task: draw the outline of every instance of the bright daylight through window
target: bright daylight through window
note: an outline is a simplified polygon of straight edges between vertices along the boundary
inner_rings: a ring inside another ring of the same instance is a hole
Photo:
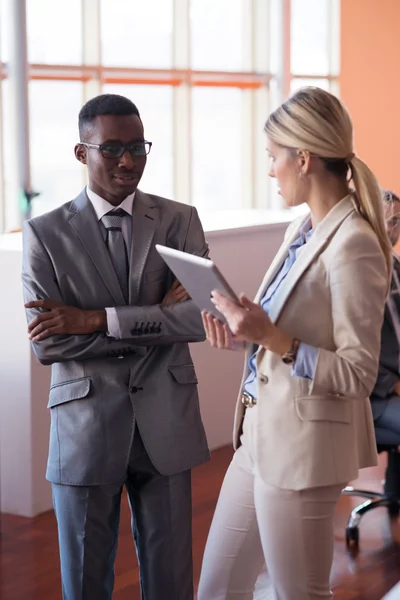
[[[70,0],[61,4],[50,0],[26,0],[27,16],[26,36],[28,67],[29,160],[31,188],[39,194],[31,201],[31,215],[41,214],[72,198],[85,183],[84,170],[74,157],[73,148],[78,139],[77,114],[86,100],[102,92],[124,94],[136,103],[143,117],[146,137],[153,145],[141,186],[143,190],[195,205],[200,212],[224,209],[280,208],[280,200],[269,178],[263,125],[269,112],[290,92],[304,85],[316,85],[337,93],[339,42],[339,0],[145,0]],[[24,216],[21,195],[12,185],[17,161],[6,150],[15,141],[13,114],[9,91],[8,68],[14,33],[7,24],[13,0],[0,0],[1,78],[0,228],[4,231],[14,228]],[[23,48],[24,38],[17,43]]]

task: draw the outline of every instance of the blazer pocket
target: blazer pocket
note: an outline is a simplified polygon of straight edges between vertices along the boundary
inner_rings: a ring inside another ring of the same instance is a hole
[[[351,423],[351,408],[349,400],[335,396],[330,398],[325,396],[310,396],[308,397],[300,397],[295,399],[297,414],[302,421],[328,421],[346,423]]]
[[[164,269],[157,269],[159,270],[152,271],[145,274],[145,280],[147,284],[151,283],[155,283],[161,281],[165,279],[166,270]]]
[[[91,385],[91,377],[84,377],[79,379],[65,382],[51,386],[49,400],[47,407],[49,408],[78,399],[81,399],[87,397],[89,393]]]
[[[179,365],[169,366],[168,369],[175,381],[182,384],[197,384],[198,380],[195,372],[194,365],[187,364],[189,365]]]

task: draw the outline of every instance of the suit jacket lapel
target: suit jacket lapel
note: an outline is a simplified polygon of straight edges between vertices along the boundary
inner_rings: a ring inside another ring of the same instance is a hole
[[[303,249],[298,259],[294,263],[285,279],[279,287],[273,301],[269,315],[272,322],[276,322],[287,300],[301,277],[309,266],[322,251],[331,237],[332,237],[341,224],[355,209],[352,201],[351,196],[347,196],[332,209],[318,225],[307,243]],[[292,241],[297,238],[301,224],[292,237]],[[287,254],[288,247],[285,243],[286,252]]]
[[[129,295],[130,303],[135,304],[138,300],[143,271],[151,246],[155,231],[158,225],[159,217],[158,210],[149,196],[137,189],[133,205],[132,228],[132,238],[130,262],[130,273],[129,282],[130,286]]]
[[[70,208],[71,212],[71,217],[69,221],[82,243],[90,257],[103,281],[114,300],[117,306],[126,304],[114,269],[101,232],[95,211],[87,195],[85,189],[72,203]]]

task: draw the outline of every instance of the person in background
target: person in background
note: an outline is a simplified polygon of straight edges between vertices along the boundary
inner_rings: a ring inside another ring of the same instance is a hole
[[[371,395],[371,402],[375,425],[377,443],[381,445],[395,445],[400,447],[400,261],[397,255],[393,252],[393,267],[390,292],[385,308],[384,319],[381,335],[381,348],[377,381]],[[400,198],[391,191],[385,190],[383,194],[387,231],[393,248],[397,245],[400,234]],[[385,491],[400,497],[400,453],[390,453],[385,482]]]
[[[229,349],[243,342],[246,348],[245,368],[236,409],[234,439],[236,451],[225,478],[206,545],[198,593],[198,600],[247,600],[265,597],[262,581],[267,569],[276,600],[322,600],[332,598],[329,579],[333,557],[333,514],[343,486],[357,476],[360,468],[376,465],[377,458],[373,419],[369,397],[376,380],[384,306],[390,279],[392,252],[386,231],[379,185],[367,165],[354,154],[352,124],[348,113],[340,100],[320,88],[302,88],[271,114],[266,123],[267,149],[271,159],[270,176],[277,179],[279,191],[288,206],[308,205],[310,211],[291,224],[253,303],[242,294],[240,306],[214,291],[214,304],[227,320],[225,325],[208,313],[202,314],[208,340],[214,348]]]
[[[210,458],[198,404],[197,379],[187,343],[206,339],[200,312],[175,280],[154,246],[158,243],[206,257],[208,249],[196,208],[140,191],[138,187],[152,143],[145,140],[143,124],[137,107],[126,97],[105,94],[92,99],[79,112],[80,141],[75,148],[76,157],[88,170],[88,186],[76,198],[51,212],[23,223],[23,281],[29,332],[35,354],[43,364],[52,364],[50,399],[51,428],[47,478],[51,482],[58,527],[64,600],[112,600],[122,490],[126,487],[132,515],[132,529],[139,562],[142,597],[148,600],[193,600],[191,512],[191,469]]]

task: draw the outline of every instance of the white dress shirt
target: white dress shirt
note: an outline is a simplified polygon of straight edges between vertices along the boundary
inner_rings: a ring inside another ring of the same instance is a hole
[[[126,197],[119,206],[115,206],[110,203],[87,187],[86,191],[89,199],[92,204],[99,222],[103,235],[105,241],[106,239],[106,229],[101,221],[102,217],[109,212],[114,210],[123,209],[132,217],[135,192]],[[116,311],[114,307],[105,308],[107,316],[107,335],[119,339],[121,338],[120,328]],[[122,233],[126,247],[127,255],[129,264],[132,239],[132,220],[125,217],[122,221]]]

